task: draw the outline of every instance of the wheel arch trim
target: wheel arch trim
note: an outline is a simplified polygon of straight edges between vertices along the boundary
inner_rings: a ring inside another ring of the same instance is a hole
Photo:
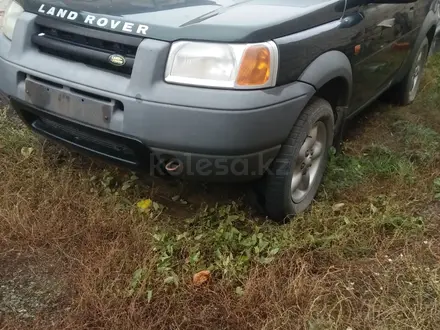
[[[303,72],[297,80],[312,85],[317,91],[327,83],[336,78],[343,78],[347,84],[348,92],[347,90],[345,98],[343,101],[344,105],[348,106],[351,97],[353,84],[353,75],[351,63],[346,55],[339,51],[333,50],[325,53],[316,58]]]

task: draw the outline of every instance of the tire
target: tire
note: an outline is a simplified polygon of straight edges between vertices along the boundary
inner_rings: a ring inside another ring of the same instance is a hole
[[[334,114],[331,106],[326,100],[315,97],[302,112],[276,158],[270,167],[264,179],[261,192],[263,196],[264,209],[270,218],[277,221],[282,221],[289,217],[293,217],[309,208],[317,192],[323,177],[328,161],[328,151],[332,145],[334,134]],[[290,189],[294,184],[293,178],[296,178],[295,185],[299,182],[297,190],[293,194]],[[313,136],[316,136],[316,143],[313,145]],[[305,182],[309,182],[307,190]]]
[[[420,84],[428,57],[429,53],[429,40],[425,37],[416,54],[410,69],[408,73],[402,81],[392,88],[391,93],[393,102],[399,105],[404,106],[411,104],[415,99],[419,90]]]

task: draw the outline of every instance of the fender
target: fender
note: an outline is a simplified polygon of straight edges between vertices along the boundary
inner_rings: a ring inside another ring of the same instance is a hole
[[[399,82],[404,78],[408,71],[421,44],[426,36],[432,27],[436,27],[438,22],[438,18],[436,13],[431,8],[426,16],[424,21],[420,28],[420,30],[416,39],[413,47],[410,53],[402,65],[399,71],[394,80],[395,84]]]
[[[350,62],[346,55],[339,51],[333,50],[325,53],[316,58],[302,73],[298,80],[311,85],[317,90],[333,79],[338,78],[342,78],[347,82],[348,90],[345,96],[344,105],[348,105],[351,96],[353,83],[352,72],[352,67]]]

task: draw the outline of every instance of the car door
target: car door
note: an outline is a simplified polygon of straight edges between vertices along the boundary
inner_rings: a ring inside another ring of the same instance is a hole
[[[407,38],[413,28],[414,18],[414,3],[400,4],[378,4],[370,3],[356,6],[352,8],[348,5],[348,13],[351,11],[357,11],[362,18],[355,28],[359,30],[356,36],[355,44],[358,48],[357,54],[352,57],[353,75],[353,92],[351,106],[353,111],[358,109],[374,98],[387,87],[409,53],[412,46]]]

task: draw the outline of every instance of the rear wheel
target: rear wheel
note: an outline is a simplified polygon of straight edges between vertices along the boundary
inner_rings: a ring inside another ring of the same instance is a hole
[[[266,213],[275,220],[281,221],[290,216],[294,216],[306,210],[311,204],[317,192],[323,177],[328,161],[328,151],[332,144],[334,133],[334,115],[330,104],[322,98],[314,98],[304,110],[295,124],[290,134],[270,168],[265,178],[263,192]]]
[[[398,104],[403,106],[411,104],[415,99],[418,93],[425,66],[428,58],[429,50],[429,42],[427,38],[425,38],[418,50],[415,57],[411,67],[408,73],[405,77],[400,83],[393,87],[390,92],[392,95],[393,101]]]

